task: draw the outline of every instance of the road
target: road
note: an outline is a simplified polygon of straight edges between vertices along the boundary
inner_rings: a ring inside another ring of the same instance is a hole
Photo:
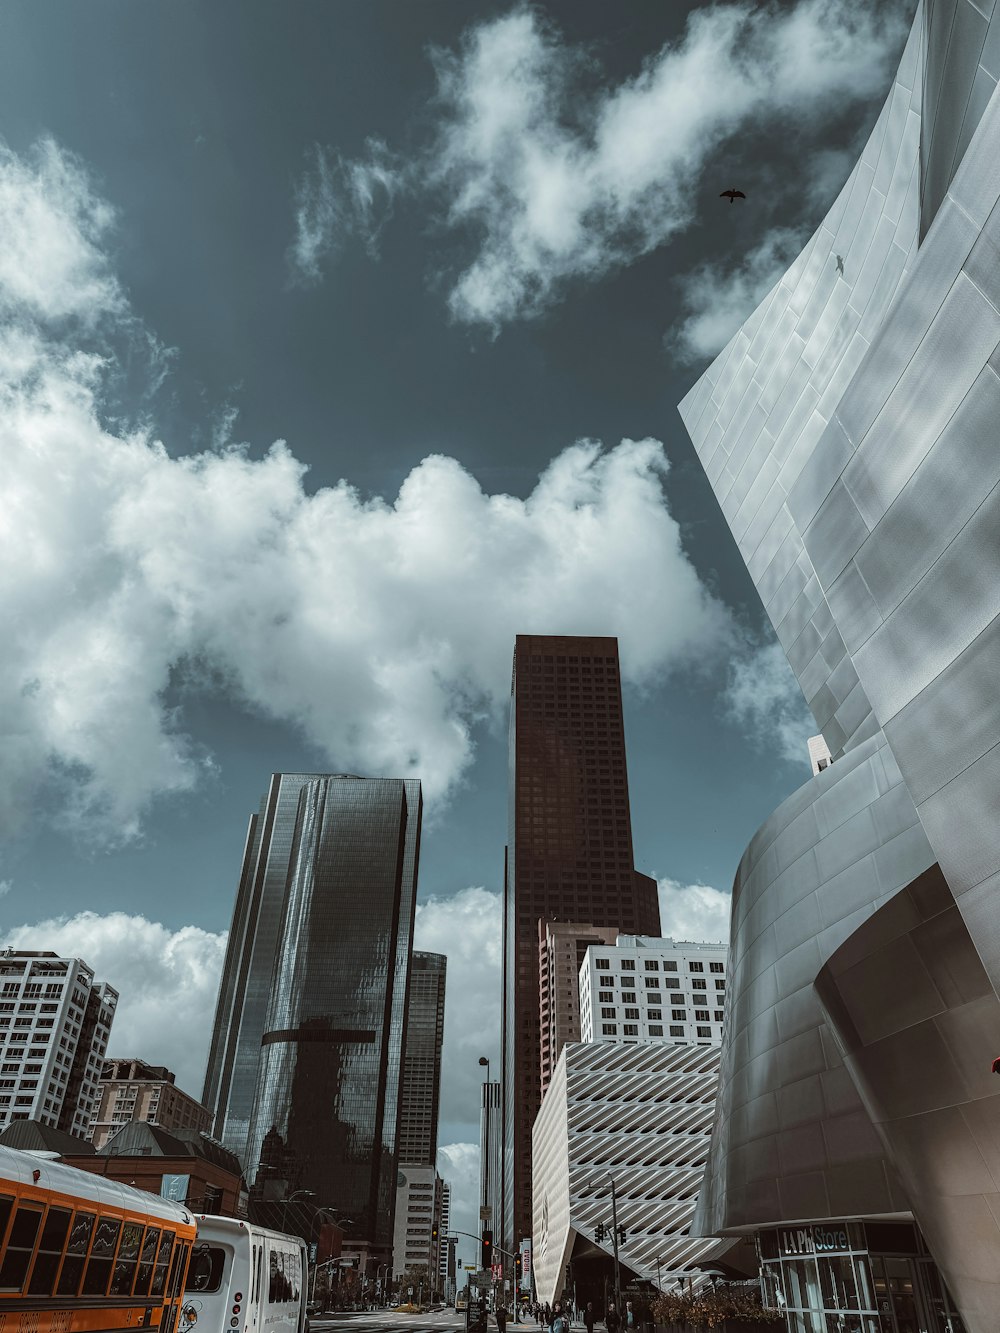
[[[418,1330],[422,1333],[465,1333],[464,1313],[458,1314],[452,1309],[418,1315],[400,1314],[394,1311],[364,1313],[350,1312],[331,1317],[315,1316],[310,1318],[310,1333],[404,1333],[408,1330]],[[538,1325],[532,1322],[517,1325],[508,1320],[507,1331],[511,1333],[516,1329],[525,1333],[543,1333]],[[497,1333],[496,1321],[490,1315],[488,1333]]]

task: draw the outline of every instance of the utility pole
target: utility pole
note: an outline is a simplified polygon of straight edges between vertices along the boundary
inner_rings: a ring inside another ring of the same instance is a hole
[[[614,1178],[609,1176],[611,1183],[613,1236],[615,1277],[615,1291],[616,1311],[620,1320],[624,1322],[622,1318],[623,1314],[621,1300],[620,1271],[619,1260],[619,1235],[617,1219],[616,1198],[616,1190]]]

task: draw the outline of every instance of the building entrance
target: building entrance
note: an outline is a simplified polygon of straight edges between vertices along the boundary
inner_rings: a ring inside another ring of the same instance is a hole
[[[917,1229],[910,1224],[881,1224],[838,1221],[819,1225],[780,1229],[759,1234],[765,1302],[783,1311],[789,1333],[964,1333],[964,1326]]]

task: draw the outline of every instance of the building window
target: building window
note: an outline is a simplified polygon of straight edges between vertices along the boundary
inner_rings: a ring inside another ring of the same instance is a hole
[[[693,973],[700,973],[704,971],[703,963],[692,961],[689,964],[689,971]]]
[[[658,1008],[650,1008],[648,1011],[648,1019],[658,1021],[662,1020],[662,1010]]]
[[[720,962],[710,962],[710,971],[713,973],[723,973],[724,969],[724,964]]]
[[[621,969],[627,971],[635,971],[635,960],[623,959],[621,962]]]
[[[724,1011],[720,1010],[714,1010],[714,1021],[721,1024],[724,1020]]]
[[[615,1023],[604,1023],[602,1026],[602,1035],[609,1036],[617,1035],[617,1028]]]
[[[695,1018],[696,1022],[706,1022],[710,1021],[710,1010],[695,1009]]]
[[[626,1007],[624,1011],[624,1017],[627,1019],[639,1020],[640,1015],[638,1008],[630,1008]]]
[[[646,988],[649,989],[658,990],[660,985],[659,977],[647,977],[644,979]]]
[[[698,1038],[711,1038],[711,1028],[706,1026],[699,1026],[696,1030]]]
[[[676,961],[664,961],[664,971],[676,972],[679,969]]]
[[[685,1028],[680,1025],[670,1025],[670,1035],[673,1037],[683,1037],[685,1034]]]
[[[675,1009],[671,1011],[672,1020],[679,1022],[686,1021],[686,1010],[682,1009]]]
[[[657,960],[653,959],[648,959],[644,961],[644,969],[648,972],[655,972],[659,970],[659,964]]]
[[[680,983],[679,978],[670,977],[665,979],[665,986],[669,989],[676,989],[680,987]]]
[[[599,991],[599,1003],[614,1003],[614,993],[611,991]]]
[[[724,980],[715,980],[715,988],[717,992],[725,992],[726,984]]]
[[[627,977],[622,976],[620,984],[623,989],[635,989],[635,978]]]
[[[705,979],[694,978],[691,983],[694,990],[707,990],[707,983]]]
[[[597,971],[606,971],[610,970],[610,960],[599,958],[594,961]]]
[[[601,1009],[601,1015],[602,1019],[607,1019],[614,1020],[617,1016],[616,1009],[613,1007],[606,1007]]]
[[[631,1036],[638,1036],[638,1028],[637,1024],[626,1023],[623,1028],[623,1032],[626,1037]]]
[[[652,1036],[663,1036],[663,1028],[662,1024],[651,1024],[649,1026],[649,1034]]]

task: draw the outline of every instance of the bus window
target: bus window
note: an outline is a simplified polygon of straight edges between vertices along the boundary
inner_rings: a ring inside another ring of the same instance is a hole
[[[0,1271],[0,1291],[20,1292],[26,1276],[42,1216],[41,1210],[36,1206],[21,1205],[17,1209],[11,1227],[7,1248]]]
[[[50,1207],[46,1215],[39,1244],[39,1249],[31,1275],[28,1290],[29,1294],[51,1296],[55,1289],[56,1277],[71,1218],[71,1210]]]
[[[259,1304],[261,1297],[261,1288],[263,1261],[263,1243],[257,1246],[257,1265],[256,1282],[254,1292],[255,1303]]]
[[[186,1286],[186,1291],[206,1293],[218,1291],[221,1285],[225,1261],[225,1252],[223,1248],[203,1243],[195,1246],[191,1259]]]
[[[145,1295],[149,1290],[160,1234],[159,1228],[149,1227],[146,1232],[141,1251],[138,1273],[135,1289],[135,1295]]]
[[[142,1223],[126,1222],[124,1225],[111,1285],[110,1295],[124,1296],[130,1294],[138,1260],[143,1231]]]
[[[122,1224],[121,1220],[108,1217],[100,1217],[97,1222],[95,1235],[83,1283],[82,1295],[106,1295],[112,1268],[115,1251]]]
[[[58,1283],[58,1294],[74,1296],[77,1294],[95,1219],[95,1214],[77,1212],[74,1218],[66,1253]]]
[[[13,1208],[13,1198],[6,1196],[0,1196],[0,1245],[1,1247],[6,1230],[7,1224]]]
[[[157,1255],[151,1294],[157,1296],[162,1296],[166,1289],[166,1278],[174,1237],[173,1233],[165,1231],[161,1239]]]

